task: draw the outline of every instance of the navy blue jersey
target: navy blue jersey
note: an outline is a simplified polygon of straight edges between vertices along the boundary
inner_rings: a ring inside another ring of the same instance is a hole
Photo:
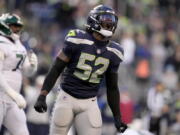
[[[101,83],[102,79],[105,75],[106,72],[117,72],[119,66],[121,61],[123,60],[123,50],[120,46],[120,45],[114,42],[110,41],[104,42],[96,40],[92,35],[84,31],[78,30],[71,30],[68,34],[65,39],[65,45],[63,49],[64,54],[71,59],[67,66],[62,76],[63,79],[61,85],[62,89],[71,95],[78,98],[88,98],[96,96]]]

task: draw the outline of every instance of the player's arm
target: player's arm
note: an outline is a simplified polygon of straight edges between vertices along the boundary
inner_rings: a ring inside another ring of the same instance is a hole
[[[120,101],[120,95],[118,87],[118,74],[115,72],[108,72],[106,73],[106,77],[107,93],[107,100],[113,114],[115,125],[117,129],[119,132],[123,132],[127,129],[127,125],[123,123],[122,123],[121,119],[119,103]]]
[[[60,51],[53,64],[46,77],[42,87],[41,94],[41,95],[45,95],[46,96],[53,87],[56,82],[57,79],[66,66],[70,59],[62,52],[64,51]]]
[[[125,124],[121,121],[120,108],[120,95],[118,85],[118,71],[120,63],[124,60],[123,59],[124,52],[122,48],[112,48],[117,51],[113,51],[112,49],[113,54],[114,54],[109,67],[106,73],[106,77],[107,91],[107,97],[108,103],[110,107],[113,114],[114,119],[114,123],[116,128],[119,132],[123,132],[127,129],[127,125]]]
[[[29,77],[30,76],[34,75],[36,73],[38,65],[38,60],[36,54],[32,51],[30,51],[25,59],[24,63],[23,64],[23,73],[27,76]]]
[[[6,55],[5,51],[2,51],[4,50],[0,48],[0,83],[1,81],[0,85],[0,89],[1,91],[5,91],[7,94],[8,95],[15,101],[19,108],[25,108],[26,106],[26,102],[22,95],[17,92],[11,87],[9,85],[5,79],[4,79],[2,75],[3,65],[5,58],[5,53]]]
[[[67,35],[64,42],[64,46],[62,50],[59,53],[51,68],[48,73],[43,84],[40,95],[34,107],[36,111],[41,112],[45,112],[47,109],[46,100],[46,96],[50,91],[53,87],[57,79],[68,63],[72,57],[72,55],[76,52],[77,48],[77,44],[68,39],[70,38],[71,40],[72,36],[74,40],[76,37],[76,32],[73,30],[71,30]]]
[[[117,79],[118,81],[117,77],[117,73],[109,72],[106,74],[106,78],[107,92],[107,100],[110,107],[112,111],[114,117],[119,117],[120,119],[120,113],[119,102],[120,100],[119,93]]]
[[[41,112],[45,112],[47,110],[46,99],[47,94],[48,94],[53,87],[56,82],[56,81],[66,66],[70,59],[62,52],[64,51],[60,51],[57,57],[49,71],[44,81],[40,94],[34,107],[36,111]]]
[[[70,57],[71,59],[73,53],[77,51],[76,50],[77,45],[68,40],[68,39],[72,37],[75,38],[76,38],[76,32],[74,30],[70,30],[66,37],[64,42],[64,46],[62,50],[60,50],[56,59],[48,73],[45,79],[44,83],[42,87],[41,95],[42,95],[46,96],[49,92],[51,90],[60,74],[64,69],[67,64],[70,60]]]

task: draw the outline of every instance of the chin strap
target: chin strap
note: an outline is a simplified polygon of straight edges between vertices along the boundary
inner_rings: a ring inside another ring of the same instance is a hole
[[[95,31],[106,37],[111,37],[113,34],[113,32],[108,30],[106,30],[102,28],[101,27],[100,31]]]
[[[90,26],[90,25],[85,24],[85,28],[86,27],[89,29],[91,29],[96,32],[107,38],[110,37],[112,37],[113,33],[113,32],[105,29],[101,27],[100,30],[97,30],[91,27]]]

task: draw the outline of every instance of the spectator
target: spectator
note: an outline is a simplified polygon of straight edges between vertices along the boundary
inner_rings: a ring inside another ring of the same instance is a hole
[[[169,66],[172,66],[177,74],[177,76],[178,74],[180,79],[180,45],[177,45],[175,49],[175,53],[171,56],[166,59],[165,64],[165,68]]]
[[[132,122],[134,117],[134,104],[130,97],[129,93],[126,91],[127,92],[122,92],[120,95],[120,108],[123,108],[121,109],[122,121],[127,124],[128,124]]]
[[[166,89],[160,80],[158,80],[155,85],[151,88],[150,89],[148,93],[147,100],[147,104],[149,111],[150,115],[150,119],[149,130],[155,134],[156,135],[161,135],[161,122],[163,118],[167,119],[167,115],[169,112],[170,95],[169,91]]]

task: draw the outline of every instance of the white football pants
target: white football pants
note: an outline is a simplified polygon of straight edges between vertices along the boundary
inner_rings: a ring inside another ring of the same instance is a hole
[[[12,135],[29,135],[28,129],[26,123],[26,118],[25,113],[23,109],[19,109],[16,103],[7,103],[1,100],[0,101],[0,131],[1,129],[2,123]]]
[[[79,135],[101,135],[102,120],[100,111],[97,103],[97,99],[96,97],[87,99],[78,99],[71,96],[62,90],[61,90],[57,98],[53,112],[50,129],[50,135],[67,135],[68,131],[73,123],[78,134]]]

